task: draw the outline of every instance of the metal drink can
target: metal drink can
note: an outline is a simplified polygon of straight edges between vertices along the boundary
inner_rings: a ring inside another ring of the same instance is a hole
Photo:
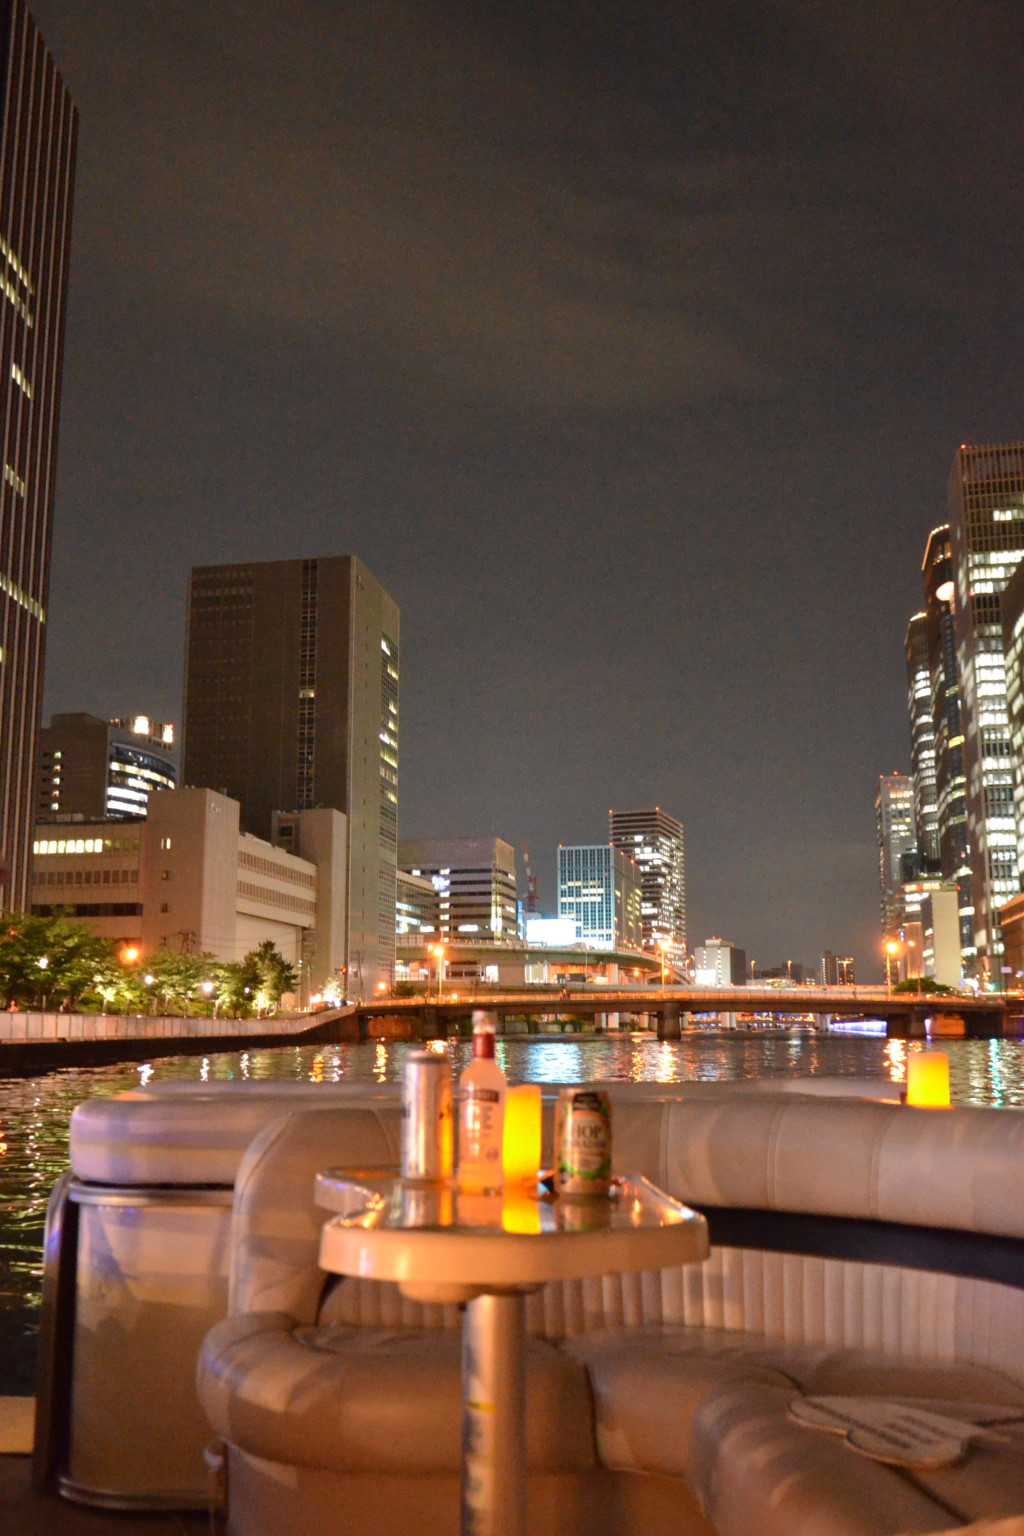
[[[432,1181],[451,1179],[453,1171],[452,1073],[448,1055],[428,1050],[411,1050],[403,1063],[402,1094],[401,1172],[403,1178]]]
[[[602,1090],[572,1087],[560,1090],[556,1112],[555,1133],[555,1188],[558,1195],[585,1196],[607,1196],[610,1188],[611,1170],[611,1106],[608,1094]]]

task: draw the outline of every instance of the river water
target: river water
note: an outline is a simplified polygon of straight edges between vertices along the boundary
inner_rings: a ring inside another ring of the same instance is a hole
[[[68,1121],[75,1106],[88,1096],[111,1094],[152,1080],[168,1078],[398,1081],[408,1043],[384,1041],[324,1047],[283,1047],[202,1057],[169,1057],[95,1068],[71,1067],[32,1078],[0,1078],[0,1394],[32,1391],[35,1373],[36,1338],[40,1297],[42,1232],[49,1189],[67,1166]],[[725,1081],[771,1076],[881,1077],[898,1082],[905,1080],[907,1044],[874,1036],[767,1031],[752,1034],[692,1033],[675,1042],[659,1042],[650,1035],[613,1035],[603,1038],[521,1037],[498,1041],[498,1056],[510,1082],[580,1081],[595,1078],[640,1081]],[[1024,1108],[1024,1042],[1017,1040],[979,1041],[936,1041],[949,1057],[953,1102]],[[461,1040],[450,1045],[456,1074],[469,1058],[469,1042]]]

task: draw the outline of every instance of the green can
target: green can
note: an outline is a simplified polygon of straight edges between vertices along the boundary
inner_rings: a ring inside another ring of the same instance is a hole
[[[560,1090],[555,1119],[555,1190],[558,1195],[607,1197],[610,1188],[612,1140],[611,1105],[607,1091],[572,1087]]]

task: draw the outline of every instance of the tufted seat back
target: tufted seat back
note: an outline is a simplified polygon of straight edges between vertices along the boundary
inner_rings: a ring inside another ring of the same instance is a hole
[[[855,1101],[738,1095],[733,1099],[618,1102],[615,1107],[615,1162],[620,1171],[642,1172],[669,1192],[702,1208],[729,1206],[949,1227],[1007,1236],[1024,1235],[1024,1121],[997,1110],[962,1108],[942,1112]],[[1024,1378],[1024,1291],[991,1281],[909,1267],[718,1245],[706,1264],[548,1285],[528,1300],[528,1325],[534,1333],[556,1340],[607,1327],[677,1324],[760,1334],[793,1343],[881,1349],[892,1355],[995,1364]],[[398,1156],[399,1116],[395,1107],[293,1111],[266,1128],[244,1157],[236,1185],[231,1311],[282,1310],[301,1321],[373,1327],[458,1327],[457,1310],[410,1303],[390,1284],[352,1278],[325,1285],[316,1260],[323,1213],[312,1201],[313,1177],[324,1166],[394,1167]]]

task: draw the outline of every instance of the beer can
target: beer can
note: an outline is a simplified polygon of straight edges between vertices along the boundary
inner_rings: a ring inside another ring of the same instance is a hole
[[[571,1087],[560,1090],[555,1123],[555,1189],[557,1194],[575,1196],[607,1196],[610,1188],[611,1170],[611,1104],[606,1091],[584,1088]]]
[[[402,1095],[401,1174],[406,1179],[436,1181],[452,1178],[453,1166],[452,1073],[448,1055],[428,1050],[411,1050],[403,1062]]]

